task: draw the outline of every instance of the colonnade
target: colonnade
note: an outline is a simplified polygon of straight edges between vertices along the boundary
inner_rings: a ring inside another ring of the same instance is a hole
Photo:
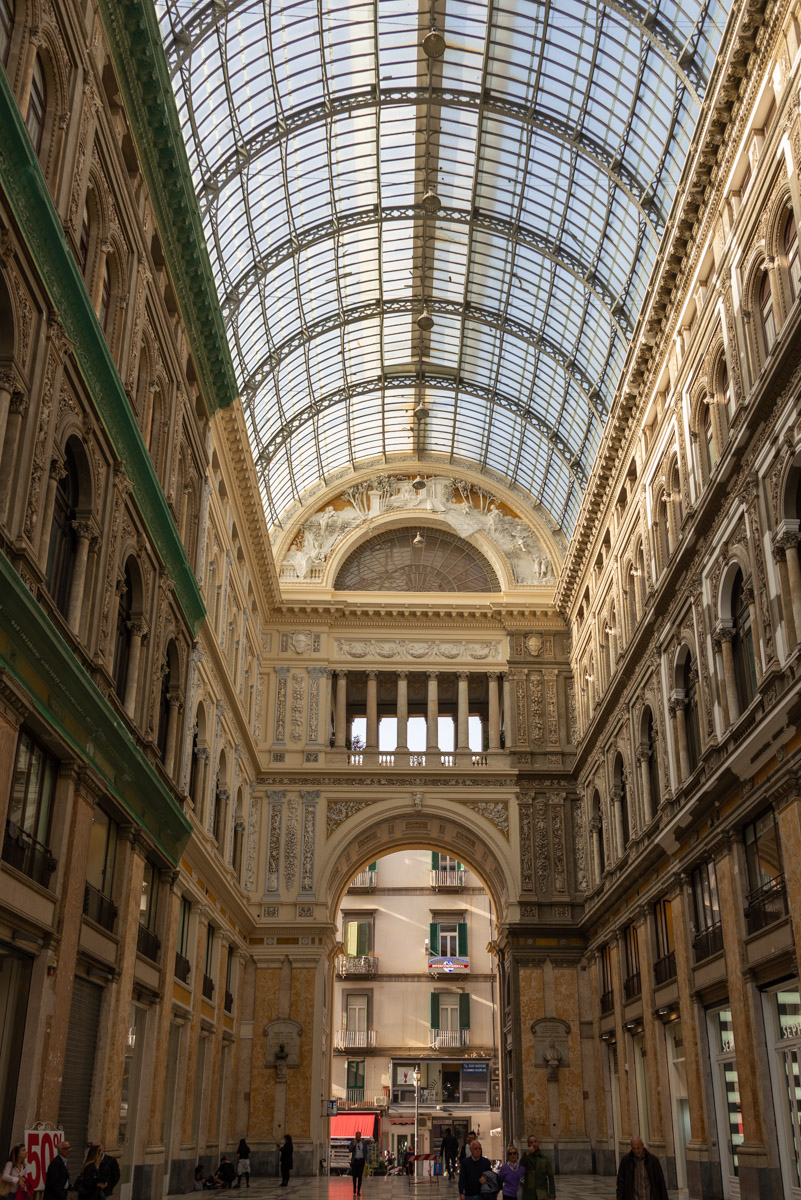
[[[511,712],[511,683],[506,673],[492,671],[481,673],[487,682],[487,723],[488,739],[487,754],[499,754],[502,748],[502,727],[508,745],[510,737],[509,720]],[[457,699],[454,765],[472,765],[474,759],[483,757],[472,752],[469,743],[469,680],[471,672],[457,672]],[[408,732],[409,712],[408,681],[410,672],[403,670],[393,673],[396,683],[395,715],[397,722],[397,737],[394,762],[409,758]],[[365,759],[377,761],[379,747],[378,670],[367,670]],[[348,669],[336,669],[334,673],[336,679],[333,708],[334,718],[334,750],[346,751],[348,732]],[[426,692],[426,755],[439,755],[438,723],[440,712],[439,680],[440,670],[428,670]]]

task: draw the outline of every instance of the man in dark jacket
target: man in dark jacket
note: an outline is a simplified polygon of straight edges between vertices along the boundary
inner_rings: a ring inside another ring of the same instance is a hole
[[[456,1161],[459,1147],[457,1139],[448,1127],[443,1134],[440,1148],[443,1161],[443,1169],[447,1172],[448,1178],[452,1180],[454,1178]]]
[[[538,1136],[532,1133],[527,1140],[527,1150],[520,1160],[521,1167],[525,1168],[525,1175],[523,1181],[524,1200],[554,1200],[556,1194],[554,1173],[551,1161],[540,1149]]]
[[[631,1138],[631,1151],[622,1158],[617,1177],[616,1200],[668,1200],[668,1192],[659,1160],[645,1148],[641,1138],[636,1135]]]
[[[481,1189],[482,1179],[486,1172],[491,1172],[492,1168],[490,1161],[483,1156],[481,1143],[475,1138],[470,1144],[469,1152],[462,1164],[459,1172],[458,1187],[461,1200],[481,1200]]]
[[[66,1200],[70,1184],[68,1166],[68,1159],[71,1147],[69,1141],[65,1140],[58,1145],[58,1152],[51,1161],[46,1172],[43,1200]]]
[[[120,1169],[118,1161],[115,1157],[106,1153],[105,1148],[101,1146],[102,1156],[98,1168],[98,1184],[105,1183],[102,1193],[104,1200],[109,1200],[120,1180]]]

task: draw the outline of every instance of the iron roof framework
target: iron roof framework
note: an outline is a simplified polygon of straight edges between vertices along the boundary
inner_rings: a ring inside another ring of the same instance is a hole
[[[158,0],[157,10],[269,524],[316,484],[347,467],[404,456],[485,466],[528,491],[570,535],[673,201],[727,15],[727,0],[604,0],[421,0],[416,14],[404,0]],[[433,23],[445,38],[445,55],[430,59],[421,44]],[[421,203],[433,191],[439,208]]]

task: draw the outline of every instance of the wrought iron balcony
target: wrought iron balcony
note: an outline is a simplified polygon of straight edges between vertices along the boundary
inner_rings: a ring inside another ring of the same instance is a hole
[[[723,950],[723,939],[722,924],[718,922],[708,928],[698,932],[693,939],[694,958],[696,963],[700,962],[718,953]]]
[[[334,1048],[338,1050],[361,1049],[374,1048],[376,1044],[376,1030],[357,1030],[341,1029],[334,1032]]]
[[[378,971],[378,958],[371,956],[361,956],[341,955],[336,958],[336,972],[340,977],[357,976],[375,976]]]
[[[624,981],[624,996],[627,1002],[641,995],[642,989],[641,975],[639,971],[628,976]]]
[[[450,1030],[444,1030],[429,1028],[429,1047],[437,1049],[456,1048],[470,1046],[470,1029]]]
[[[175,975],[182,983],[186,984],[189,979],[191,971],[191,965],[189,960],[176,951],[175,960]]]
[[[657,986],[662,985],[675,978],[677,973],[675,955],[675,951],[671,951],[667,954],[654,962],[654,979]]]
[[[748,896],[745,914],[748,932],[755,933],[771,924],[784,918],[788,913],[785,879],[783,874],[779,874]]]
[[[229,991],[226,990],[224,996],[224,1008],[225,1012],[230,1014],[233,1010],[234,1000],[233,994]]]
[[[27,876],[32,880],[44,887],[49,887],[51,877],[57,866],[57,862],[48,847],[24,831],[14,821],[7,821],[2,851],[2,858],[6,863]]]
[[[600,1007],[602,1013],[608,1013],[614,1011],[614,994],[611,989],[602,993],[600,997]]]
[[[137,948],[139,953],[153,962],[158,962],[160,950],[160,940],[153,932],[140,923],[138,927],[137,940]]]
[[[204,973],[202,984],[202,997],[208,1001],[212,1001],[213,999],[215,985],[213,979]]]
[[[83,914],[93,921],[109,931],[113,931],[118,911],[117,906],[106,896],[91,884],[86,883],[84,891]]]
[[[465,870],[447,869],[445,870],[431,870],[430,875],[430,887],[437,889],[463,889],[465,880]]]

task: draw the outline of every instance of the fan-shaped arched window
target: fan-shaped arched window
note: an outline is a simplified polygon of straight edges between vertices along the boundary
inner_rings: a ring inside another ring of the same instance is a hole
[[[801,262],[799,258],[797,229],[794,214],[790,212],[785,223],[784,234],[784,254],[792,302],[794,302],[801,290]]]
[[[682,682],[685,698],[685,719],[687,746],[690,774],[694,771],[700,759],[701,743],[699,709],[697,685],[697,674],[694,669],[692,656],[688,653],[683,666]]]
[[[362,590],[420,592],[499,592],[501,587],[488,561],[471,545],[453,534],[429,528],[421,531],[409,527],[383,532],[368,540],[351,553],[338,572],[334,588],[339,591]]]
[[[758,294],[758,301],[761,325],[764,337],[765,349],[769,353],[775,339],[776,331],[775,316],[768,272],[764,271],[760,282]]]
[[[126,563],[122,590],[120,594],[117,615],[113,672],[115,692],[119,698],[124,700],[130,654],[132,609],[133,603],[133,583],[130,565]]]
[[[8,57],[14,21],[14,7],[13,0],[0,0],[0,61],[5,67]]]
[[[64,473],[59,480],[56,488],[46,570],[46,584],[56,606],[63,615],[67,613],[77,542],[73,526],[75,520],[79,494],[78,472],[72,451],[68,445],[65,452]]]
[[[41,149],[47,106],[47,90],[45,74],[41,58],[37,53],[34,63],[26,121],[26,125],[37,156]]]
[[[753,636],[749,604],[747,600],[742,572],[738,570],[733,583],[731,597],[732,620],[734,627],[732,647],[739,712],[743,713],[750,704],[756,692],[756,675]]]

